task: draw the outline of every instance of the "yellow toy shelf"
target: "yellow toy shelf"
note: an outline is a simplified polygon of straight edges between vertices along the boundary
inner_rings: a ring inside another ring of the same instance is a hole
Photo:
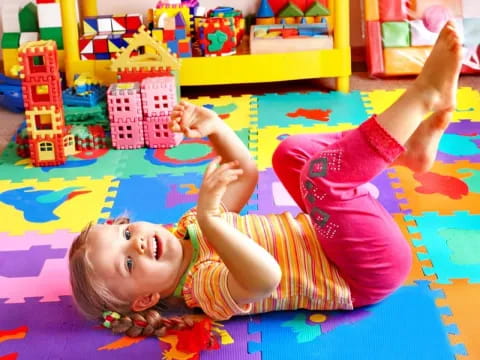
[[[181,59],[180,86],[268,82],[329,77],[335,77],[337,81],[337,90],[345,92],[349,92],[349,77],[351,73],[351,60],[349,38],[349,0],[328,0],[328,6],[332,14],[334,41],[334,49],[306,51],[290,53],[220,56],[216,57],[194,57]],[[115,75],[110,69],[111,62],[107,60],[80,60],[78,41],[79,35],[75,0],[60,0],[63,25],[65,68],[68,83],[71,87],[74,73],[94,73],[96,77],[105,82],[110,83],[115,81]],[[96,0],[78,0],[78,7],[81,17],[98,15]]]

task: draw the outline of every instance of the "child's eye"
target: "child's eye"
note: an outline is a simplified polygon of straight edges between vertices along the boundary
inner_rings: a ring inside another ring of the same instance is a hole
[[[131,272],[133,268],[133,260],[132,258],[128,256],[126,259],[126,266],[128,270],[128,272]]]
[[[130,240],[131,237],[131,233],[128,229],[127,227],[124,232],[124,235],[126,240]]]

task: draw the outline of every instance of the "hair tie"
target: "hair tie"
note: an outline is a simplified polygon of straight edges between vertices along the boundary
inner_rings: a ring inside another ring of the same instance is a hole
[[[122,317],[121,316],[119,313],[110,311],[106,311],[102,314],[104,321],[102,324],[105,328],[111,328],[112,323],[116,320],[118,320]]]
[[[143,328],[147,327],[148,323],[145,321],[138,320],[134,320],[133,323],[138,327]]]

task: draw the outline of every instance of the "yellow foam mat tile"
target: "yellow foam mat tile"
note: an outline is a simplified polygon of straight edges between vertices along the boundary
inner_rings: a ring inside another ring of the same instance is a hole
[[[436,161],[429,172],[425,174],[415,174],[406,167],[398,166],[394,167],[395,171],[388,174],[393,179],[399,180],[391,186],[400,189],[396,197],[406,199],[406,204],[400,204],[401,210],[410,210],[412,215],[420,215],[424,212],[437,212],[443,215],[448,215],[452,214],[456,211],[466,210],[473,214],[480,214],[480,193],[474,191],[468,183],[473,179],[471,178],[480,171],[480,163],[473,163],[466,161],[459,161],[452,164],[444,164]]]
[[[75,232],[79,232],[90,222],[95,222],[99,219],[106,218],[105,209],[111,207],[112,203],[106,201],[107,197],[112,198],[115,194],[115,189],[118,185],[118,181],[114,181],[114,177],[109,176],[101,179],[94,179],[87,177],[80,177],[74,180],[54,179],[40,183],[36,180],[27,180],[17,183],[13,183],[9,181],[0,181],[0,212],[1,216],[0,231],[12,235],[21,235],[28,231],[37,231],[42,234],[53,234],[58,228]]]
[[[252,109],[252,95],[243,95],[238,97],[226,96],[222,96],[217,98],[207,97],[202,97],[185,99],[194,104],[202,106],[207,105],[213,105],[213,110],[235,131],[249,128],[252,114],[252,110],[255,114],[257,109]]]
[[[343,131],[357,127],[350,124],[343,124],[335,126],[330,126],[326,124],[320,123],[309,127],[304,127],[300,125],[294,125],[287,127],[271,127],[273,126],[258,129],[258,148],[262,151],[258,151],[257,164],[260,171],[263,171],[272,166],[271,159],[276,148],[283,138],[288,135],[305,134],[328,133]]]
[[[467,87],[460,87],[457,92],[457,105],[453,117],[452,122],[458,122],[463,119],[480,120],[480,91]],[[368,113],[369,115],[382,113],[389,107],[404,93],[405,89],[397,89],[395,90],[377,90],[366,92],[361,92],[361,95]]]

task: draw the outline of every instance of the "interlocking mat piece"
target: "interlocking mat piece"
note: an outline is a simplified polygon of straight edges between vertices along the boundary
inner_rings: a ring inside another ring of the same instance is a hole
[[[412,234],[421,233],[421,239],[414,239],[413,242],[416,246],[424,247],[425,252],[418,252],[419,260],[430,260],[432,267],[426,266],[422,268],[427,276],[435,274],[437,277],[437,283],[449,284],[451,279],[460,279],[465,278],[474,283],[480,283],[480,215],[472,215],[467,212],[455,212],[453,215],[447,216],[434,213],[425,213],[420,216],[406,216],[406,221],[415,220],[415,225],[409,226],[409,230]]]
[[[448,306],[452,312],[452,316],[447,320],[444,320],[446,324],[452,323],[461,324],[461,330],[459,334],[455,336],[455,340],[451,340],[452,342],[457,341],[464,344],[467,349],[469,359],[480,359],[480,343],[478,340],[479,326],[478,322],[472,319],[480,319],[480,309],[478,305],[480,302],[480,284],[471,284],[465,279],[452,280],[452,284],[446,285],[431,284],[431,289],[440,289],[445,293],[445,297],[437,300],[437,306]]]
[[[214,326],[222,345],[220,349],[201,353],[198,358],[223,360],[352,359],[364,360],[379,359],[479,359],[478,334],[478,238],[479,171],[480,95],[475,89],[459,89],[455,119],[440,143],[438,160],[429,174],[418,176],[401,167],[386,170],[371,182],[371,191],[394,217],[415,253],[412,270],[403,287],[378,305],[349,312],[317,312],[297,311],[238,317]],[[83,152],[69,158],[65,166],[37,168],[16,155],[15,145],[11,142],[0,157],[0,359],[130,359],[140,356],[146,359],[191,360],[198,354],[181,354],[176,346],[178,339],[174,337],[132,339],[113,334],[96,323],[83,320],[75,310],[68,281],[68,250],[73,239],[88,222],[98,222],[127,213],[132,219],[171,224],[196,203],[205,165],[215,156],[208,138],[186,139],[174,149],[103,150]],[[271,164],[272,153],[281,140],[298,133],[332,132],[352,129],[373,113],[378,113],[400,96],[403,90],[387,92],[354,92],[347,94],[318,92],[190,99],[194,103],[214,110],[237,134],[248,147],[260,170],[258,187],[243,212],[261,214],[288,211],[295,214],[300,211],[274,173]]]
[[[419,174],[414,173],[406,167],[395,166],[395,172],[390,172],[389,176],[397,181],[391,185],[399,190],[397,195],[399,199],[405,199],[404,203],[399,205],[404,210],[410,212],[414,215],[419,215],[423,212],[427,212],[438,211],[439,213],[448,215],[455,211],[463,210],[467,210],[474,214],[480,214],[480,181],[479,177],[480,163],[473,163],[463,160],[450,164],[443,164],[438,161],[434,163],[433,167],[427,173]]]
[[[112,176],[95,179],[88,177],[80,177],[74,180],[52,179],[41,182],[31,179],[16,183],[0,179],[0,212],[2,219],[0,226],[0,231],[15,235],[19,235],[27,231],[38,231],[44,234],[52,233],[58,229],[66,229],[76,232],[80,231],[85,225],[100,218],[105,217],[101,210],[106,206],[105,199],[109,196],[114,196],[113,190],[118,184]]]
[[[434,300],[444,295],[440,292],[431,292],[428,281],[419,281],[417,285],[403,287],[390,297],[376,306],[367,307],[349,312],[317,312],[303,311],[270,313],[259,316],[259,323],[253,322],[249,324],[249,333],[261,332],[261,343],[249,342],[249,353],[262,352],[262,360],[323,359],[443,359],[453,359],[456,354],[465,354],[465,348],[460,344],[451,345],[447,334],[458,334],[458,329],[453,325],[444,326],[441,315],[448,315],[452,312],[447,308],[438,308]]]
[[[465,119],[472,119],[478,121],[480,120],[480,93],[476,90],[466,87],[458,88],[457,95],[457,104],[456,111],[454,112],[452,121],[455,122]],[[404,93],[405,89],[398,89],[394,90],[376,90],[368,92],[360,92],[365,105],[367,114],[371,115],[374,114],[379,114],[385,111],[390,106]]]

